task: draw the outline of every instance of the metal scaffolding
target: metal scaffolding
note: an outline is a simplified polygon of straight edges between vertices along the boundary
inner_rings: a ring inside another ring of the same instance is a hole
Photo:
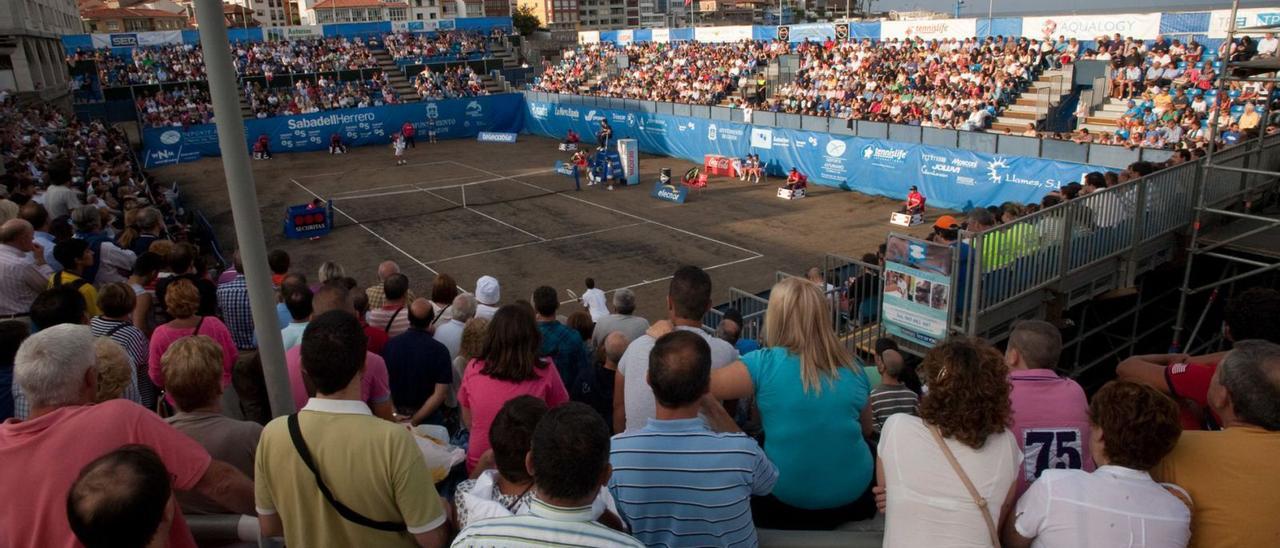
[[[1255,212],[1275,190],[1276,184],[1280,179],[1280,147],[1275,140],[1265,141],[1272,114],[1271,105],[1277,98],[1276,82],[1280,82],[1280,58],[1270,57],[1236,62],[1229,56],[1222,61],[1222,69],[1216,84],[1216,101],[1209,119],[1209,143],[1196,194],[1195,218],[1190,236],[1172,345],[1174,349],[1192,352],[1194,340],[1202,322],[1198,320],[1188,337],[1182,338],[1188,322],[1188,301],[1194,296],[1210,290],[1209,303],[1217,300],[1218,290],[1226,285],[1280,269],[1280,214]],[[1240,162],[1223,162],[1217,142],[1222,121],[1221,102],[1229,96],[1229,84],[1234,82],[1253,83],[1261,88],[1264,108],[1256,138],[1257,154],[1234,158]],[[1238,0],[1234,0],[1226,40],[1232,44],[1237,36],[1275,32],[1280,25],[1237,28]],[[1194,281],[1193,272],[1197,264],[1204,265],[1207,259],[1217,259],[1225,265],[1221,277],[1207,282]],[[1204,314],[1195,313],[1203,320]]]

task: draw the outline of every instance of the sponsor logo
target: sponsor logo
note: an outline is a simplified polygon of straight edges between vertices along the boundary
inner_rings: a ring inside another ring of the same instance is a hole
[[[150,157],[152,161],[162,161],[174,159],[177,155],[173,151],[165,150],[154,150],[150,152]]]
[[[160,136],[161,143],[168,145],[174,145],[181,141],[181,133],[175,130],[169,130],[163,132]]]
[[[679,122],[677,125],[677,130],[681,132],[690,131],[694,129],[694,124],[691,122]]]
[[[580,112],[573,108],[565,107],[557,105],[554,110],[554,114],[557,116],[561,116],[568,117],[576,119],[580,116]],[[589,116],[595,112],[593,111],[589,112]]]
[[[772,130],[765,128],[753,128],[751,134],[751,147],[753,148],[772,149]]]
[[[988,164],[988,176],[991,183],[998,184],[1003,183],[1004,177],[1003,170],[1007,170],[1009,166],[1006,158],[998,156]]]
[[[480,131],[477,136],[477,141],[482,142],[509,143],[515,143],[517,138],[516,133],[502,132],[496,132]]]
[[[1138,23],[1135,21],[1118,19],[1113,20],[1098,18],[1088,18],[1084,20],[1070,20],[1060,23],[1050,19],[1046,19],[1041,29],[1043,35],[1050,35],[1061,34],[1071,36],[1096,36],[1104,34],[1108,35],[1118,33],[1124,35],[1132,34],[1137,28]]]
[[[809,146],[813,147],[817,147],[818,145],[818,140],[815,136],[810,136],[807,140]]]
[[[707,129],[708,133],[707,138],[708,140],[713,141],[717,140],[717,126],[714,124],[709,124]]]
[[[481,104],[477,101],[471,101],[466,107],[465,111],[465,115],[469,117],[483,117],[483,109]]]
[[[900,163],[904,161],[908,153],[906,149],[886,148],[882,148],[875,145],[868,145],[863,148],[862,155],[864,159],[871,160],[888,161]]]
[[[605,117],[601,115],[598,115],[596,110],[589,110],[583,119],[588,122],[600,121],[605,119]]]
[[[677,188],[667,186],[660,189],[657,192],[658,197],[665,199],[674,201],[680,199],[680,194]]]
[[[372,122],[376,119],[376,115],[372,113],[363,113],[359,114],[337,114],[321,116],[315,118],[294,120],[288,120],[287,125],[289,130],[294,130],[366,122]]]
[[[844,155],[847,150],[847,145],[842,141],[834,139],[828,142],[825,148],[827,155],[833,157],[840,157]]]
[[[1259,24],[1268,26],[1280,24],[1280,13],[1261,13],[1256,16]]]
[[[536,119],[546,119],[551,108],[545,104],[538,104],[530,103],[529,108],[531,115]]]
[[[627,116],[623,114],[616,113],[612,115],[612,119],[614,123],[627,123]]]
[[[435,103],[428,103],[426,106],[426,117],[429,119],[435,119],[439,117],[438,105]]]
[[[945,22],[940,22],[936,23],[927,23],[908,26],[905,30],[905,35],[909,37],[916,36],[928,36],[947,33],[949,29],[949,25]]]
[[[629,127],[634,127],[637,121],[636,116],[632,113],[628,113],[626,117],[626,122]]]
[[[137,34],[112,34],[110,37],[110,43],[112,47],[135,47],[139,45]]]

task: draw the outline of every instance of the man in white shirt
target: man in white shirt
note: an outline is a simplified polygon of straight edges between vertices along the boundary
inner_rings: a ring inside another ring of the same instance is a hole
[[[49,184],[43,195],[43,202],[49,213],[50,217],[56,219],[63,216],[69,216],[72,211],[81,206],[81,204],[76,191],[68,186],[71,180],[71,166],[68,160],[60,158],[51,162],[47,171],[47,180]]]
[[[122,249],[116,245],[109,235],[103,232],[102,214],[99,208],[94,206],[81,206],[73,211],[71,216],[75,231],[75,237],[89,242],[94,252],[97,269],[91,280],[95,287],[101,287],[110,283],[127,282],[127,275],[133,268],[136,257],[133,251]]]
[[[647,380],[650,353],[656,341],[652,336],[644,335],[634,340],[628,347],[619,363],[615,380],[613,425],[616,433],[643,428],[656,414],[656,401]],[[713,337],[701,328],[703,315],[710,309],[712,283],[708,273],[694,266],[683,266],[675,272],[669,285],[668,302],[669,318],[678,330],[685,330],[697,333],[707,341],[711,348],[713,369],[724,367],[738,358],[738,351],[726,341]]]
[[[33,301],[47,286],[49,280],[54,270],[45,263],[43,250],[34,238],[34,228],[26,220],[14,219],[0,225],[0,319],[26,318]]]
[[[460,349],[462,335],[466,322],[475,317],[477,304],[474,296],[467,294],[459,294],[451,303],[452,317],[448,320],[436,326],[433,336],[435,340],[441,343],[448,349],[451,360],[456,359]]]
[[[598,322],[603,318],[609,315],[609,311],[607,305],[607,300],[603,291],[595,286],[595,280],[589,277],[584,280],[587,290],[582,295],[580,300],[583,305],[590,312],[593,322]]]
[[[1264,56],[1273,57],[1277,55],[1278,49],[1280,49],[1280,39],[1277,39],[1275,33],[1271,32],[1266,34],[1264,38],[1258,41],[1257,50],[1258,56]]]

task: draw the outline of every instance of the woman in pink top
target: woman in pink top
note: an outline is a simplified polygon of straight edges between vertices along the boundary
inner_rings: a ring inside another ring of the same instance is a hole
[[[491,320],[485,337],[484,348],[479,358],[471,360],[466,367],[458,394],[463,424],[470,429],[471,433],[467,456],[467,469],[471,470],[483,454],[490,448],[489,427],[505,402],[518,396],[529,395],[545,401],[549,407],[555,407],[569,400],[567,392],[551,359],[538,357],[541,339],[532,310],[525,306],[507,305],[499,309]]]
[[[223,366],[222,386],[226,387],[230,382],[233,367],[238,357],[238,351],[226,326],[215,316],[200,316],[195,314],[200,304],[200,293],[190,280],[181,279],[169,284],[165,296],[166,311],[175,319],[156,328],[151,337],[149,345],[148,373],[155,386],[161,388],[165,387],[163,370],[160,366],[162,357],[171,344],[179,339],[196,334],[208,336],[218,343],[222,350]],[[166,394],[166,400],[172,402]]]

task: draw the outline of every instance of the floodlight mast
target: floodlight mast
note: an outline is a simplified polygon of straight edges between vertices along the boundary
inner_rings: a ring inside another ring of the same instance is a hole
[[[270,284],[271,276],[267,262],[267,253],[254,180],[250,165],[243,120],[239,115],[240,110],[238,92],[221,0],[194,0],[195,9],[210,94],[240,256],[250,300],[255,334],[273,416],[287,415],[296,411],[286,366],[281,335],[277,327],[274,292]]]

